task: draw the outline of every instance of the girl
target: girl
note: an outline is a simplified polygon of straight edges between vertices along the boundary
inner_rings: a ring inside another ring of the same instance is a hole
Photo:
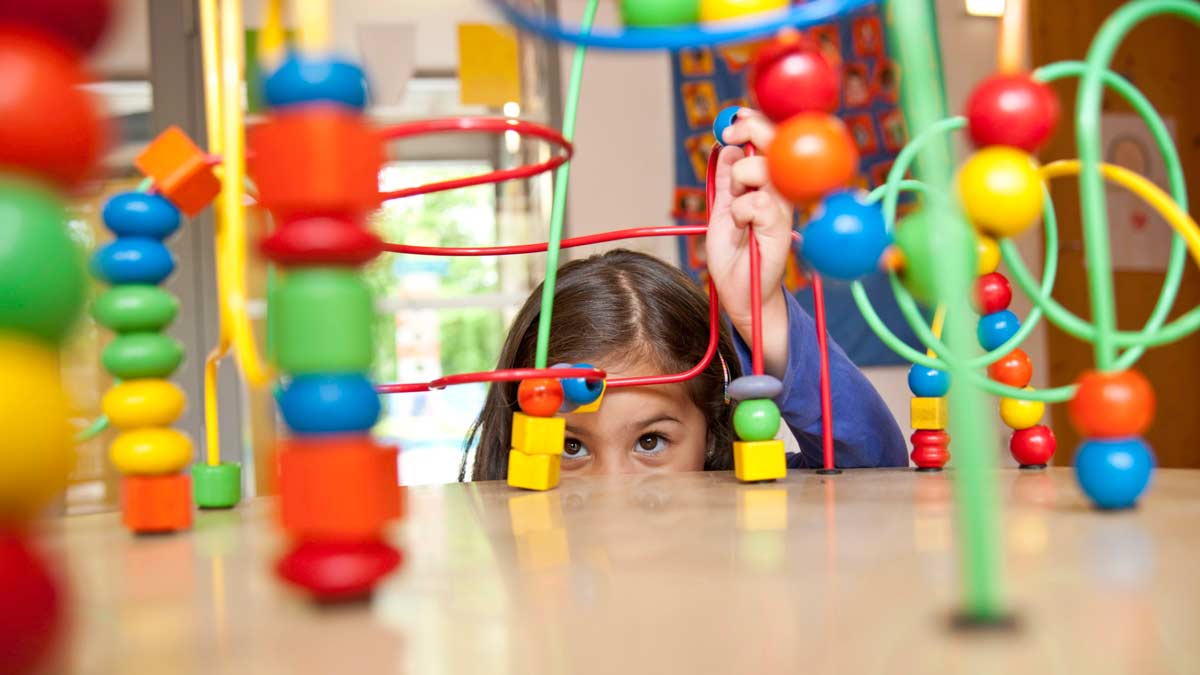
[[[737,145],[749,142],[766,148],[775,133],[767,119],[745,108],[725,133],[716,171],[716,194],[706,238],[707,265],[734,335],[721,326],[718,356],[698,377],[684,383],[608,390],[597,413],[566,414],[566,438],[561,470],[567,474],[605,474],[733,469],[732,408],[725,393],[729,381],[740,376],[750,360],[751,318],[747,227],[753,226],[761,251],[764,356],[765,372],[783,381],[783,392],[775,399],[802,452],[788,456],[788,467],[821,467],[821,419],[819,401],[819,364],[815,323],[781,285],[791,247],[791,208],[768,184],[766,161],[762,156],[747,157]],[[588,363],[607,371],[609,378],[681,372],[699,362],[707,347],[709,328],[708,299],[682,271],[652,257],[625,249],[567,263],[559,270],[549,347],[550,363]],[[837,467],[907,466],[905,439],[881,398],[837,344],[829,344]],[[505,479],[517,383],[494,384],[466,443],[477,446],[470,476],[473,480]],[[497,365],[501,369],[533,366],[541,290],[539,286],[516,315]],[[465,458],[459,479],[468,473]]]

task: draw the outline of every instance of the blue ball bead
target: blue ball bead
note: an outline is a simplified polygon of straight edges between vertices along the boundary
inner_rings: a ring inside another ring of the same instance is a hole
[[[1148,445],[1141,438],[1123,438],[1119,439],[1098,439],[1085,441],[1080,447],[1075,459],[1076,477],[1082,489],[1097,507],[1104,509],[1122,509],[1134,506],[1138,498],[1148,485],[1155,463],[1154,457]]]
[[[842,191],[830,195],[824,199],[803,231],[801,254],[815,270],[825,277],[843,280],[854,280],[879,269],[880,258],[892,241],[881,210],[877,205],[864,203],[862,194],[852,191]]]
[[[997,349],[1018,332],[1020,325],[1019,320],[1015,314],[1008,310],[982,316],[977,328],[977,336],[979,343],[984,350],[991,351]]]
[[[165,280],[173,271],[175,265],[173,257],[168,248],[158,240],[142,237],[124,237],[113,241],[100,249],[93,255],[91,263],[93,275],[112,285],[135,284],[158,284]]]
[[[363,71],[355,64],[328,56],[311,56],[291,53],[282,64],[266,81],[264,87],[264,98],[271,107],[278,108],[318,102],[331,102],[359,110],[365,107],[367,100],[367,83]]]
[[[292,431],[299,434],[315,434],[357,432],[369,430],[378,419],[381,409],[379,397],[370,381],[361,374],[311,374],[297,376],[276,398],[285,422]]]
[[[590,404],[599,398],[604,388],[604,383],[599,380],[588,380],[584,378],[570,378],[561,380],[564,397],[577,407]],[[573,368],[593,368],[591,364],[575,364]]]
[[[933,398],[945,396],[950,388],[950,377],[948,373],[942,370],[922,366],[915,364],[910,369],[908,375],[908,384],[913,395],[917,397],[929,397]]]
[[[723,140],[723,132],[736,121],[736,116],[740,109],[740,106],[730,106],[721,110],[716,117],[713,123],[713,132],[717,143],[723,146],[727,144]]]
[[[170,201],[160,195],[137,192],[124,192],[116,195],[109,200],[103,208],[102,217],[108,229],[119,237],[144,237],[162,240],[174,233],[180,227],[180,212]]]

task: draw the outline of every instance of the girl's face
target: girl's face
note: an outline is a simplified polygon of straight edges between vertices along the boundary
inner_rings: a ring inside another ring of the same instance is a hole
[[[707,439],[707,422],[702,412],[692,401],[683,383],[665,385],[610,389],[605,394],[598,412],[566,415],[566,437],[561,471],[569,475],[603,475],[703,471]],[[657,369],[645,364],[636,365],[623,372],[609,370],[599,363],[612,378],[656,373]]]

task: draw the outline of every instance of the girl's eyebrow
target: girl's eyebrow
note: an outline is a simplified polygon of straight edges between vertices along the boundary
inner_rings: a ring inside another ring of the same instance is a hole
[[[680,420],[673,416],[666,414],[661,414],[644,420],[640,420],[627,425],[628,428],[643,428],[659,422],[673,422],[679,424],[683,424]]]

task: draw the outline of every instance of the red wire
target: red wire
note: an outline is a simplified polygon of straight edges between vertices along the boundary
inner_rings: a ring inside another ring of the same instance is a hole
[[[422,383],[385,384],[376,386],[376,391],[383,394],[400,393],[411,393],[443,389],[449,386],[471,383],[488,382],[517,381],[534,378],[585,378],[589,380],[604,380],[607,375],[605,371],[594,368],[572,368],[544,369],[522,368],[450,375]]]
[[[384,243],[383,250],[397,253],[433,256],[457,256],[464,257],[523,254],[542,252],[548,250],[548,242],[526,244],[484,247],[440,247],[414,246],[392,243]],[[707,225],[691,225],[632,228],[565,239],[561,243],[561,248],[570,248],[627,239],[663,236],[693,236],[706,234]]]
[[[437,182],[415,187],[380,193],[381,200],[390,200],[484,184],[527,178],[555,169],[573,157],[573,145],[555,130],[532,122],[505,118],[454,117],[445,119],[417,121],[394,125],[380,130],[384,138],[390,140],[431,134],[461,132],[499,133],[513,130],[520,135],[545,140],[559,147],[564,152],[541,163],[494,171],[473,176]]]
[[[751,339],[752,370],[754,375],[761,375],[765,373],[762,327],[761,254],[753,226],[747,228],[748,237],[751,311]],[[747,144],[745,151],[747,157],[753,156],[757,153],[753,144]]]
[[[831,399],[831,377],[829,361],[826,316],[823,291],[823,283],[821,277],[815,271],[811,274],[814,302],[814,315],[818,342],[820,365],[820,399],[823,434],[823,449],[824,469],[831,471],[834,467],[834,451],[833,418]]]

